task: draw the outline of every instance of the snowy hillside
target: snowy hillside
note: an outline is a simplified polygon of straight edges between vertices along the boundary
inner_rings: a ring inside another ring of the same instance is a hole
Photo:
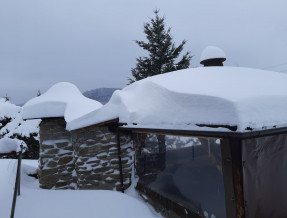
[[[21,114],[22,108],[11,103],[4,98],[0,98],[0,140],[7,138],[17,138],[20,142],[23,141],[27,144],[28,148],[27,152],[24,156],[24,158],[38,158],[39,142],[39,127],[40,119],[30,120],[24,121]]]
[[[118,88],[98,88],[88,91],[84,92],[83,95],[87,97],[98,101],[102,103],[102,104],[106,104],[108,102],[112,95],[115,90],[121,90]]]

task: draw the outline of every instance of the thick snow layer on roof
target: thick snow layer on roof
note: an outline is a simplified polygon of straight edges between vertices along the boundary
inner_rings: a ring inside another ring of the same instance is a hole
[[[215,46],[207,46],[203,51],[201,55],[201,57],[200,62],[204,60],[212,59],[217,58],[226,58],[226,56],[223,50]]]
[[[67,128],[71,130],[80,128],[116,118],[121,122],[133,127],[140,128],[177,129],[193,130],[202,128],[201,126],[216,125],[223,126],[227,125],[232,126],[237,126],[237,131],[244,131],[247,127],[255,129],[272,128],[275,126],[287,126],[287,74],[275,72],[244,68],[230,67],[210,67],[206,68],[194,68],[182,70],[150,77],[132,84],[120,91],[116,91],[109,102],[105,106],[71,122],[68,123]],[[225,130],[230,131],[228,129],[222,128],[216,130]]]
[[[40,96],[32,99],[26,103],[23,107],[22,115],[24,119],[42,118],[57,117],[64,117],[67,122],[99,108],[102,107],[102,104],[94,100],[84,97],[77,87],[70,83],[65,82],[61,82],[54,85],[46,92]]]

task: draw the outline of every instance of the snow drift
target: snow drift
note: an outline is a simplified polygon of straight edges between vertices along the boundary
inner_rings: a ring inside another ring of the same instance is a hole
[[[93,218],[97,217],[102,218],[112,218],[116,217],[121,218],[128,218],[143,217],[148,218],[161,216],[156,214],[147,204],[135,198],[129,196],[125,194],[114,191],[96,190],[47,190],[39,188],[38,180],[28,175],[29,174],[35,174],[38,169],[38,160],[23,160],[21,170],[21,194],[17,199],[15,217],[20,218],[50,218],[54,217],[73,218],[85,217],[86,218]],[[4,159],[0,159],[0,172],[1,176],[0,183],[0,217],[10,217],[11,206],[12,202],[15,181],[17,166],[17,160]]]

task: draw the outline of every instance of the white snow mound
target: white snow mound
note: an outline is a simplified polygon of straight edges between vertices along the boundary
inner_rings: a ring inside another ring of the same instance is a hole
[[[15,114],[20,113],[21,109],[22,108],[13,104],[8,101],[7,102],[4,98],[0,98],[0,120],[6,118],[4,117],[10,118],[15,116]]]
[[[207,46],[203,51],[201,55],[201,57],[200,62],[204,60],[212,59],[217,58],[225,58],[226,60],[226,56],[223,50],[215,46]]]
[[[102,107],[101,103],[97,101],[84,97],[78,88],[74,85],[70,83],[66,82],[62,82],[54,85],[48,91],[41,95],[28,101],[23,107],[22,111],[22,115],[24,119],[42,118],[57,117],[64,117],[67,122],[84,115],[85,114]]]
[[[13,151],[17,152],[21,150],[21,147],[19,146],[23,145],[23,148],[27,148],[27,146],[25,142],[21,140],[8,138],[1,138],[0,141],[0,153],[9,153]],[[23,152],[25,151],[24,149]]]
[[[255,129],[270,128],[282,126],[287,126],[287,74],[275,72],[244,68],[232,67],[202,67],[182,70],[150,77],[134,83],[121,90],[116,91],[108,103],[102,107],[92,112],[72,121],[67,123],[67,129],[72,130],[100,123],[112,119],[119,118],[119,122],[126,123],[128,127],[145,128],[172,129],[195,130],[206,128],[210,129],[207,125],[217,125],[222,126],[221,131],[231,131],[223,126],[236,126],[238,131],[242,132],[247,131],[247,127]]]

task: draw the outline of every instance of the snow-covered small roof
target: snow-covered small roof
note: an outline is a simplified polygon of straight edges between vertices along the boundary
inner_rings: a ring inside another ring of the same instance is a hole
[[[192,130],[203,129],[199,126],[215,125],[224,126],[237,126],[237,131],[242,132],[246,131],[247,127],[255,129],[270,128],[282,126],[287,126],[287,74],[275,72],[244,68],[232,67],[202,67],[182,70],[150,77],[134,83],[121,90],[116,91],[108,103],[101,108],[72,121],[67,123],[67,129],[72,130],[100,123],[112,119],[119,118],[119,122],[126,123],[128,127],[145,128],[172,129]],[[219,130],[231,131],[223,128]]]
[[[94,110],[98,109],[103,106],[100,102],[84,97],[78,88],[74,85],[70,83],[66,82],[62,82],[54,85],[46,92],[40,96],[34,98],[28,101],[23,107],[22,111],[22,115],[24,119],[44,118],[57,117],[64,117],[67,123],[68,122],[86,114]]]
[[[208,60],[217,58],[221,58],[225,60],[226,60],[226,56],[223,50],[215,46],[207,46],[203,51],[201,55],[200,62],[205,61],[203,60]]]

